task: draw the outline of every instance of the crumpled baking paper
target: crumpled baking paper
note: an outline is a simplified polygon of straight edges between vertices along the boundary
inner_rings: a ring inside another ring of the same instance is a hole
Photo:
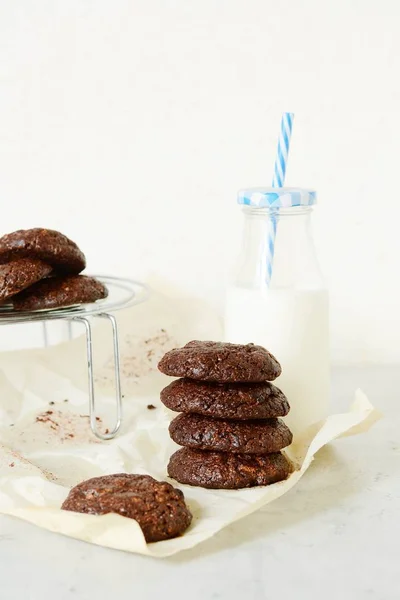
[[[220,323],[208,308],[199,303],[168,299],[156,294],[146,304],[134,307],[118,315],[121,351],[121,369],[124,399],[124,420],[121,432],[114,440],[103,442],[94,437],[89,428],[85,341],[83,337],[51,348],[5,353],[0,354],[0,512],[21,518],[46,529],[103,546],[158,557],[166,557],[194,546],[212,536],[224,527],[278,498],[298,482],[321,447],[338,437],[366,431],[379,416],[362,391],[357,391],[354,403],[348,413],[334,415],[308,429],[286,452],[296,469],[287,480],[267,487],[239,490],[210,490],[180,485],[194,518],[191,526],[182,537],[147,545],[136,521],[114,514],[95,516],[62,511],[60,507],[72,486],[89,477],[121,472],[150,474],[157,479],[167,479],[166,468],[169,457],[177,448],[168,435],[168,423],[174,415],[159,402],[159,392],[170,380],[157,371],[157,362],[166,351],[191,339],[217,339],[221,337]],[[94,332],[98,427],[104,431],[112,427],[115,407],[111,332],[102,320]]]

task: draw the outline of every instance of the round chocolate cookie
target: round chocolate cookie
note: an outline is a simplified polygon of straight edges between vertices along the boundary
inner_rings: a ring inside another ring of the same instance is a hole
[[[250,454],[264,454],[276,452],[290,445],[292,441],[292,434],[288,427],[279,419],[275,419],[248,421],[239,421],[218,419],[194,414],[180,414],[170,423],[169,430],[171,438],[179,445],[195,449]]]
[[[244,345],[207,341],[191,341],[182,348],[173,349],[165,354],[158,366],[159,370],[164,374],[176,377],[184,377],[197,380],[222,382],[254,382],[271,381],[277,378],[281,373],[281,367],[276,358],[264,348],[253,344]]]
[[[194,413],[217,418],[234,419],[265,419],[287,415],[290,409],[289,404],[283,392],[271,383],[267,382],[249,384],[243,383],[221,384],[217,383],[196,381],[189,379],[179,379],[174,381],[161,391],[161,399],[165,406],[174,411],[186,413]]]
[[[0,238],[0,263],[4,264],[19,258],[23,258],[27,257],[41,260],[51,265],[57,270],[61,272],[77,274],[85,268],[86,264],[85,256],[76,244],[60,232],[48,229],[34,228],[35,229],[20,230],[7,234]]]
[[[192,516],[185,503],[183,492],[166,482],[160,482],[147,475],[121,474],[96,477],[83,482],[72,488],[67,498],[62,505],[62,510],[98,515],[113,513],[136,520],[140,526],[147,542],[155,542],[179,536],[187,529],[191,522]]]
[[[0,303],[6,300],[47,276],[53,271],[51,266],[37,259],[25,258],[21,258],[3,265],[0,264]]]
[[[288,460],[281,452],[265,455],[247,455],[195,450],[188,448],[182,448],[172,455],[167,468],[169,476],[180,483],[212,489],[238,489],[242,488],[268,485],[286,479],[292,469]]]
[[[82,275],[72,275],[63,277],[56,277],[42,280],[12,298],[15,311],[29,311],[58,308],[93,302],[105,298],[108,294],[107,288],[99,281],[94,278]]]

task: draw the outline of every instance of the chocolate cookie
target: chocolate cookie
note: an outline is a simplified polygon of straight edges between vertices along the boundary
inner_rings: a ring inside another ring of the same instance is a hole
[[[191,341],[182,348],[174,349],[166,353],[158,365],[159,370],[164,374],[176,377],[185,377],[197,380],[222,382],[254,382],[271,381],[277,378],[281,373],[281,366],[272,354],[260,346],[252,344],[242,345],[208,341]]]
[[[20,292],[50,274],[52,270],[51,266],[37,259],[25,258],[21,258],[0,266],[0,303]]]
[[[98,515],[113,513],[136,520],[140,526],[147,542],[154,542],[172,538],[180,535],[187,529],[191,522],[192,516],[185,503],[183,492],[166,482],[160,482],[147,475],[121,474],[112,475],[96,477],[83,482],[72,488],[67,498],[62,505],[62,510]]]
[[[170,437],[179,445],[200,450],[206,450],[250,454],[264,454],[276,452],[290,445],[292,441],[292,434],[287,426],[279,419],[275,419],[248,421],[239,421],[218,419],[194,414],[180,414],[170,424],[169,429]]]
[[[250,384],[242,383],[222,384],[196,381],[188,379],[179,379],[174,381],[161,391],[161,399],[165,406],[174,411],[186,413],[194,413],[217,418],[236,419],[263,419],[288,415],[290,407],[284,393],[271,383],[267,382]]]
[[[77,274],[85,268],[86,264],[85,256],[76,244],[60,232],[52,230],[39,228],[25,230],[20,230],[7,234],[0,238],[0,263],[3,264],[21,258],[32,258],[41,260],[51,265],[57,270],[61,272]]]
[[[63,277],[56,277],[42,280],[12,298],[15,311],[31,311],[36,310],[51,309],[87,303],[91,303],[108,296],[107,288],[99,281],[94,278],[82,275],[71,275]]]
[[[291,465],[281,452],[265,455],[247,455],[195,450],[188,448],[182,448],[172,455],[167,468],[169,476],[180,483],[212,489],[238,489],[242,488],[268,485],[286,479],[291,471]]]

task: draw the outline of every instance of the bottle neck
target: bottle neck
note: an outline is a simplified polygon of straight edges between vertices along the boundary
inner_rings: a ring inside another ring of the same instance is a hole
[[[270,215],[276,216],[281,218],[290,217],[310,216],[312,212],[313,208],[312,206],[298,206],[283,208],[282,207],[278,208],[271,207],[269,208],[261,208],[246,206],[242,206],[242,211],[245,216],[251,216],[259,218],[269,218]]]
[[[243,206],[244,224],[242,246],[237,274],[237,282],[241,285],[259,288],[271,287],[284,288],[321,287],[321,276],[314,247],[311,231],[311,219],[312,207],[306,206],[283,208],[256,208]],[[268,266],[271,262],[271,254],[273,255],[272,264],[272,278],[268,278]]]

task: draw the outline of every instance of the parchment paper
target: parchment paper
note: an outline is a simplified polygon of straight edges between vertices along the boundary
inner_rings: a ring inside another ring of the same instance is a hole
[[[87,378],[84,338],[47,349],[5,353],[0,354],[0,512],[21,518],[49,530],[107,547],[159,557],[164,557],[192,547],[212,536],[222,528],[278,498],[296,484],[309,466],[315,454],[321,447],[337,437],[365,432],[379,416],[361,391],[356,392],[355,400],[348,413],[335,415],[305,431],[286,452],[297,468],[288,480],[268,487],[234,491],[216,491],[187,486],[181,486],[194,517],[192,525],[182,537],[147,545],[138,524],[132,520],[116,515],[93,516],[61,511],[60,507],[71,486],[89,477],[120,472],[147,473],[158,479],[167,479],[166,468],[169,457],[178,447],[168,437],[168,423],[174,415],[159,402],[159,392],[170,380],[156,371],[157,362],[166,351],[191,339],[218,339],[221,334],[219,321],[208,308],[194,302],[173,301],[156,294],[145,305],[135,307],[119,315],[124,403],[124,424],[120,435],[112,441],[102,443],[90,433],[88,417]],[[114,406],[111,334],[103,320],[95,331],[96,397],[99,407],[99,428],[111,427]]]

